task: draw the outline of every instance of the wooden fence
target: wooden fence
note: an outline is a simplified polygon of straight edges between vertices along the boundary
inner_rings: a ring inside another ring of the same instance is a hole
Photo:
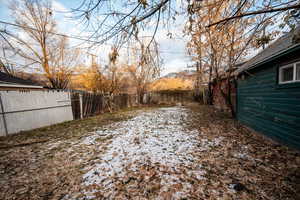
[[[71,94],[72,102],[72,109],[74,118],[77,119],[84,118],[96,115],[107,112],[110,112],[129,107],[133,107],[138,105],[138,101],[137,95],[121,94],[112,96],[99,94],[87,93],[75,93],[77,92]]]
[[[151,103],[152,104],[174,104],[178,103],[185,104],[183,103],[194,101],[194,95],[193,91],[187,90],[179,90],[175,91],[160,91],[148,93],[146,96],[148,96],[147,101]]]
[[[138,96],[134,94],[122,94],[110,96],[108,95],[88,93],[86,92],[72,92],[71,98],[72,100],[72,108],[74,120],[75,119],[85,118],[107,112],[110,112],[125,108],[138,106],[141,103],[145,105],[156,104],[169,104],[182,103],[189,101],[193,101],[193,91],[161,91],[159,92],[151,92],[144,95],[143,102],[138,101]]]
[[[71,101],[73,116],[74,119],[80,119],[81,117],[81,107],[80,109],[81,104],[80,99],[80,94],[78,93],[71,93]]]

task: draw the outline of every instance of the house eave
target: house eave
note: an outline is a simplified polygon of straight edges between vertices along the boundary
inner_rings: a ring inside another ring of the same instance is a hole
[[[14,84],[8,84],[0,83],[0,87],[11,88],[30,88],[39,89],[43,89],[43,86],[28,85]]]
[[[244,72],[251,70],[255,68],[257,68],[263,65],[272,61],[285,55],[291,53],[295,51],[300,50],[300,44],[297,44],[283,51],[279,52],[276,54],[275,54],[271,57],[255,64],[245,69],[243,69],[240,71],[238,71],[237,75],[239,75],[243,73]]]

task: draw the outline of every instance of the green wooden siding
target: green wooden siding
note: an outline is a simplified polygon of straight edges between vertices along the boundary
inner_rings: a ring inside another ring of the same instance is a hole
[[[272,138],[294,147],[300,149],[300,84],[292,84],[283,86],[277,84],[277,77],[278,65],[274,64],[265,65],[256,69],[251,71],[250,75],[244,78],[244,80],[240,79],[238,80],[237,95],[237,119],[242,123]]]

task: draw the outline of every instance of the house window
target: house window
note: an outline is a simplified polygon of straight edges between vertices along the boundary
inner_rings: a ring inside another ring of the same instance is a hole
[[[279,84],[291,83],[296,82],[300,82],[300,61],[299,63],[295,63],[280,67],[279,70]]]
[[[297,63],[296,66],[296,80],[298,80],[299,82],[300,78],[300,63]]]

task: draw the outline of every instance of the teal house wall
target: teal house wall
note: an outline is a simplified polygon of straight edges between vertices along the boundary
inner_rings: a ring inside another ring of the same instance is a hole
[[[237,119],[242,123],[257,131],[282,143],[300,149],[300,82],[278,85],[278,68],[283,65],[295,62],[300,61],[300,51],[299,48],[291,52],[291,51],[268,60],[240,74],[237,83]]]

